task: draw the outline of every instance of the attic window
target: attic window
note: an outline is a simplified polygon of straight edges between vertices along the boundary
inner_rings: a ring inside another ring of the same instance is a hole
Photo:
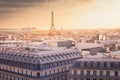
[[[49,61],[49,59],[45,56],[42,57],[47,61]]]

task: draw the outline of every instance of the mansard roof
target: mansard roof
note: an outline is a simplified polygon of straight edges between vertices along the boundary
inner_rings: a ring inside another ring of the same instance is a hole
[[[81,57],[81,56],[80,52],[76,49],[65,49],[67,50],[53,51],[43,51],[32,53],[34,52],[30,53],[31,52],[27,53],[16,52],[6,51],[0,51],[0,59],[4,59],[14,61],[22,62],[29,63],[38,64],[47,63],[51,62],[64,60],[74,58]]]
[[[82,67],[79,65],[83,65],[80,63],[86,63],[84,62],[91,63],[95,64],[100,62],[101,63],[106,63],[104,64],[108,63],[112,63],[110,62],[116,63],[120,63],[120,59],[118,58],[109,58],[105,57],[107,58],[82,58],[76,61],[72,66],[72,68],[80,68]],[[85,69],[85,66],[84,67]],[[90,68],[90,67],[89,66],[89,68]],[[92,66],[92,68],[93,68],[93,67]]]
[[[99,58],[89,58],[83,57],[85,58],[82,58],[76,61],[81,62],[82,60],[82,62],[86,61],[90,62],[94,61],[95,62],[100,62],[98,61],[103,62],[120,62],[120,59],[118,58],[110,58],[106,57],[102,58],[103,57]]]

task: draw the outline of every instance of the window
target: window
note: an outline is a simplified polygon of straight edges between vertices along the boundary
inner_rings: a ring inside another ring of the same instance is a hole
[[[90,62],[90,67],[94,67],[94,63],[92,62]]]
[[[67,74],[65,74],[65,80],[67,80]]]
[[[14,80],[15,80],[15,76],[14,75]]]
[[[58,75],[57,80],[59,80],[59,76]]]
[[[104,64],[104,68],[107,68],[107,64],[109,63],[105,62],[102,64]]]
[[[115,69],[116,68],[120,67],[119,66],[117,62],[115,63],[114,64]]]
[[[81,67],[84,67],[84,62],[81,62]]]
[[[86,67],[90,67],[90,62],[87,62],[87,63]]]
[[[90,80],[90,78],[85,79],[88,80]]]
[[[40,57],[40,60],[44,62],[46,60],[42,57]]]
[[[93,67],[95,68],[97,64],[96,62],[93,62]]]
[[[84,75],[84,71],[82,70],[80,70],[80,75]]]
[[[53,60],[51,56],[49,56],[47,57],[51,60]]]
[[[115,76],[118,76],[118,71],[116,71],[114,72]]]
[[[71,63],[72,65],[74,61],[72,60],[74,59],[71,59]]]
[[[51,75],[51,71],[49,71],[49,75]]]
[[[114,62],[110,62],[110,67],[113,68],[114,68]]]
[[[90,71],[88,69],[87,74],[87,76],[90,76]]]
[[[97,67],[100,67],[100,62],[97,62]]]
[[[27,76],[27,72],[26,70],[26,74]]]
[[[46,64],[42,64],[44,65],[44,69],[46,69]]]
[[[110,71],[106,71],[106,76],[109,77],[110,75]]]
[[[77,70],[74,70],[74,75],[77,75]]]
[[[45,75],[46,77],[47,73],[45,70]]]
[[[56,62],[56,65],[59,66],[59,62]]]
[[[62,59],[61,58],[58,54],[57,57],[58,59]]]
[[[80,80],[84,80],[84,78],[80,78]]]
[[[38,71],[37,76],[38,77],[40,77],[40,73]]]
[[[59,74],[59,69],[57,71]]]
[[[110,68],[110,63],[107,63],[107,68]]]
[[[100,76],[103,76],[103,71],[100,71]]]
[[[97,75],[97,71],[95,69],[93,72],[94,77],[95,76]]]
[[[87,62],[84,62],[84,67],[87,67]]]
[[[75,80],[79,80],[76,78],[72,79]]]
[[[18,71],[19,74],[19,69],[17,69]]]
[[[49,61],[49,59],[45,56],[43,56],[44,60]]]
[[[52,67],[54,67],[54,63],[52,61],[51,66]]]
[[[68,59],[67,62],[68,65],[70,63]]]
[[[40,64],[37,64],[37,70],[41,69],[40,68]]]

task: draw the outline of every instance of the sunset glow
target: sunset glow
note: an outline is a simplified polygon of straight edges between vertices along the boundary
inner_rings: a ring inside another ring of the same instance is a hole
[[[120,28],[120,0],[44,0],[36,1],[38,0],[33,0],[37,2],[29,2],[32,0],[22,1],[12,0],[9,2],[10,0],[5,0],[7,1],[1,0],[0,3],[1,7],[0,5],[0,28],[21,28],[31,26],[31,27],[35,27],[39,29],[48,29],[50,28],[51,16],[51,11],[54,11],[55,23],[55,27],[58,29],[62,29],[60,28],[67,29],[74,29],[72,28],[79,29],[98,28]],[[18,6],[14,4],[19,4]]]

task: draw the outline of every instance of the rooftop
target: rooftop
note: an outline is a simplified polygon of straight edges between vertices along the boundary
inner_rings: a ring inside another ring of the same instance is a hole
[[[95,61],[94,62],[98,61],[102,62],[106,61],[105,62],[107,61],[108,62],[120,62],[120,59],[116,58],[111,58],[103,57],[105,58],[100,57],[102,58],[98,58],[94,57],[90,58],[86,57],[88,58],[82,58],[76,61],[79,61],[77,62],[84,61],[89,61],[87,62],[91,61]]]
[[[113,40],[101,40],[99,41],[98,42],[98,43],[103,44],[116,44],[117,42]]]
[[[103,45],[102,44],[94,43],[80,43],[76,46],[80,49],[85,49],[92,48],[103,47]]]
[[[80,52],[76,49],[64,49],[66,50],[52,51],[41,51],[34,53],[36,52],[30,53],[32,52],[21,52],[7,51],[0,51],[0,59],[12,60],[13,61],[24,62],[36,64],[48,63],[51,62],[64,60],[69,59],[76,58],[81,56]]]

